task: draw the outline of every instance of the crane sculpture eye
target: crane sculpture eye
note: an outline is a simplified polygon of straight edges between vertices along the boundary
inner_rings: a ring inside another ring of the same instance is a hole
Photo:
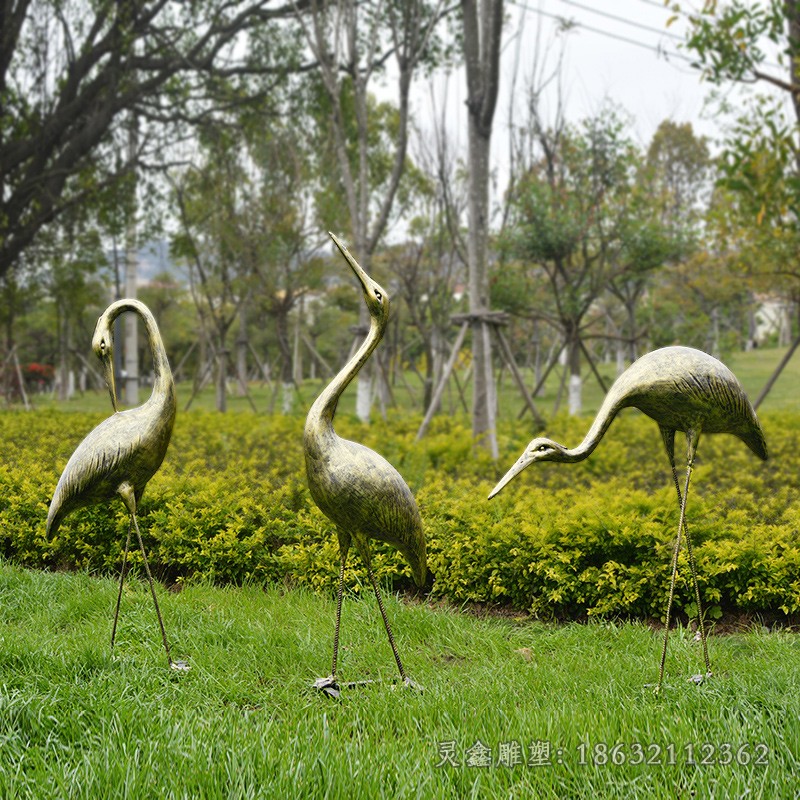
[[[375,296],[378,302],[382,304],[383,298],[382,293],[376,290],[375,292]]]
[[[545,452],[549,450],[549,446],[545,444],[542,444],[537,447],[537,452]]]

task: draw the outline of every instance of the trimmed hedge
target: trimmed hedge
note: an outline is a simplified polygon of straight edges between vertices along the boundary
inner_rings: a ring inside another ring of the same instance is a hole
[[[589,460],[574,465],[544,464],[531,466],[490,503],[485,496],[533,435],[524,423],[501,429],[499,464],[472,450],[469,429],[458,419],[439,417],[422,443],[413,442],[418,419],[397,416],[365,427],[348,418],[337,420],[339,434],[362,442],[385,455],[404,475],[418,499],[425,525],[435,593],[457,602],[496,603],[559,619],[589,615],[661,616],[668,588],[671,550],[679,519],[676,498],[656,424],[636,412],[627,411],[617,420]],[[287,581],[326,591],[336,586],[339,553],[332,528],[310,498],[304,475],[301,418],[193,413],[180,415],[164,465],[149,484],[140,509],[141,528],[155,571],[168,582],[201,577],[224,583]],[[687,522],[695,547],[701,590],[713,616],[729,611],[800,613],[800,414],[768,414],[762,417],[771,458],[763,464],[737,438],[708,435],[701,440],[689,498]],[[111,572],[119,569],[127,522],[122,503],[74,511],[50,542],[44,536],[48,502],[70,453],[101,416],[61,412],[0,413],[0,553],[26,566]],[[379,578],[410,586],[410,572],[396,550],[376,542],[374,563]],[[558,418],[548,433],[571,446],[580,442],[590,421]],[[682,554],[676,606],[693,612],[687,562]],[[368,585],[361,561],[353,554],[348,579],[354,591]]]

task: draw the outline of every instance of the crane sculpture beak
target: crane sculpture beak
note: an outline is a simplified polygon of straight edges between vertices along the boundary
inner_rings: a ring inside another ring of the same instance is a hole
[[[117,398],[115,384],[114,369],[113,358],[110,356],[103,358],[102,364],[103,370],[103,376],[109,390],[112,406],[115,413],[118,411]]]
[[[358,278],[365,290],[366,290],[368,283],[368,276],[349,252],[344,244],[340,241],[336,235],[331,232],[328,232],[331,238],[350,266]]]
[[[519,473],[527,467],[532,461],[530,455],[525,451],[508,471],[505,475],[497,484],[487,497],[491,499],[496,495]]]

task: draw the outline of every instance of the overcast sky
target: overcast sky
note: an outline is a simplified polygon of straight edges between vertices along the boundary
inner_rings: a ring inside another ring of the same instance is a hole
[[[681,17],[668,28],[666,24],[672,15],[659,0],[616,0],[612,3],[601,0],[521,0],[508,4],[512,17],[523,24],[523,40],[533,39],[540,25],[544,40],[566,39],[564,78],[567,111],[570,117],[580,118],[595,112],[606,96],[624,107],[635,118],[635,137],[643,143],[648,141],[662,120],[670,118],[678,122],[690,121],[702,133],[710,135],[715,131],[713,121],[703,111],[709,85],[701,83],[699,72],[690,66],[691,55],[681,48],[687,26]],[[559,18],[570,20],[575,27],[567,33],[558,33]],[[506,52],[507,68],[511,69],[510,46]]]
[[[537,52],[541,63],[542,53],[548,51],[551,70],[564,42],[562,89],[566,118],[575,122],[597,112],[607,98],[615,102],[633,118],[632,138],[644,148],[661,122],[668,118],[679,123],[690,122],[696,133],[708,137],[713,151],[721,138],[725,121],[720,117],[717,103],[706,103],[713,87],[701,81],[700,72],[689,65],[693,57],[682,46],[687,28],[686,18],[680,16],[667,28],[667,22],[673,14],[659,0],[506,0],[508,22],[505,28],[500,100],[497,107],[492,148],[492,164],[501,171],[506,162],[508,113],[516,56],[519,47],[520,72],[515,95],[519,100],[525,77],[531,72]],[[466,144],[465,78],[462,71],[436,79],[432,90],[430,84],[416,83],[413,102],[417,123],[432,117],[431,90],[435,93],[439,107],[446,102],[449,133],[463,154]],[[741,109],[744,97],[754,90],[729,86],[725,90],[728,100]],[[564,18],[574,24],[567,34],[562,31]]]

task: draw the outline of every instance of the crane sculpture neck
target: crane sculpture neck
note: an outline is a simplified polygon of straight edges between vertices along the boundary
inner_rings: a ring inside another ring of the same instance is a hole
[[[143,321],[152,356],[154,378],[151,396],[147,403],[156,399],[169,398],[174,402],[174,382],[166,352],[154,317],[146,305],[137,300],[130,298],[126,298],[118,301],[109,306],[105,313],[109,330],[111,330],[117,317],[123,313],[129,311],[136,313]]]
[[[582,441],[577,447],[570,449],[564,448],[563,457],[557,460],[567,463],[573,463],[586,459],[596,448],[621,407],[618,394],[613,387],[606,396],[589,430]]]
[[[331,429],[338,402],[341,395],[360,370],[382,338],[385,330],[385,325],[372,318],[368,334],[363,342],[354,355],[340,371],[318,397],[312,406],[308,416],[307,429],[310,423],[320,424]]]

